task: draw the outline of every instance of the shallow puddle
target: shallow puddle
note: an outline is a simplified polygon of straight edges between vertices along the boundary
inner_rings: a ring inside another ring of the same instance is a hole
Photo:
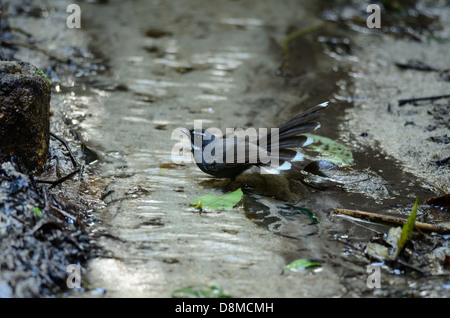
[[[334,177],[341,186],[319,190],[295,180],[246,175],[233,182],[211,179],[193,164],[173,164],[172,149],[177,141],[171,138],[172,131],[178,127],[191,128],[195,119],[210,127],[275,127],[301,111],[326,100],[332,101],[317,133],[339,141],[345,135],[345,114],[352,106],[350,68],[336,52],[327,45],[329,37],[340,38],[345,48],[349,40],[331,25],[325,25],[312,33],[292,40],[289,47],[290,58],[287,64],[281,46],[287,34],[302,28],[322,24],[313,5],[302,7],[295,1],[268,4],[262,1],[238,2],[218,4],[205,1],[176,1],[152,2],[140,0],[135,2],[111,1],[107,5],[83,3],[83,31],[92,37],[91,50],[102,53],[108,62],[108,71],[90,79],[84,88],[74,94],[72,116],[92,174],[101,176],[106,186],[102,194],[108,209],[100,209],[93,214],[100,220],[93,228],[108,233],[98,242],[113,257],[93,259],[87,269],[87,277],[92,287],[104,289],[103,296],[150,297],[169,297],[180,288],[197,285],[220,286],[226,294],[236,297],[293,297],[445,295],[446,291],[442,278],[424,281],[422,277],[395,276],[389,266],[383,267],[383,289],[368,288],[366,267],[371,263],[356,252],[358,244],[387,231],[389,227],[329,214],[336,207],[408,215],[416,196],[427,199],[438,194],[434,187],[425,185],[414,176],[402,170],[397,160],[344,139],[353,149],[356,163],[352,172]],[[239,188],[243,189],[245,196],[242,205],[230,211],[200,213],[188,203],[193,199],[208,193],[219,194]],[[302,258],[318,261],[322,266],[318,269],[295,272],[283,269],[289,262]],[[309,209],[314,215],[317,222],[295,208]],[[353,58],[346,54],[346,62]]]

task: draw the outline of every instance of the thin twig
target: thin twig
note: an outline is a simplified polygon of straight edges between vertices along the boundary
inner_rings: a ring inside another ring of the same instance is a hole
[[[42,185],[42,190],[44,202],[44,209],[47,210],[48,210],[49,206],[49,195],[47,187],[44,185],[43,187]]]
[[[53,188],[63,182],[69,179],[73,176],[78,172],[80,171],[80,167],[79,167],[73,171],[65,176],[55,181],[45,180],[37,180],[34,182],[39,183],[51,184],[52,185],[48,188]]]
[[[390,223],[402,225],[406,223],[407,220],[402,218],[391,216],[384,215],[370,212],[342,209],[334,209],[332,213],[342,214],[358,218],[367,219],[373,221]],[[419,222],[415,221],[415,227],[422,230],[440,233],[441,234],[445,234],[450,233],[450,228],[443,226],[426,223]]]
[[[30,38],[31,36],[32,38],[32,35],[24,30],[22,29],[21,28],[8,26],[8,30],[10,31],[14,31],[25,35]]]
[[[77,219],[77,218],[66,212],[53,205],[50,207],[63,215],[76,221]]]
[[[27,223],[22,219],[16,216],[11,214],[11,218],[12,217],[17,220],[23,224]]]
[[[50,136],[54,137],[56,139],[62,143],[68,151],[72,162],[75,168],[78,168],[80,165],[73,154],[66,140],[58,136],[51,132],[49,132]]]
[[[71,150],[67,142],[67,141],[51,132],[49,132],[50,135],[62,143],[68,151],[72,163],[76,169],[70,173],[63,177],[55,181],[43,180],[36,180],[36,183],[42,183],[51,184],[50,188],[52,188],[61,183],[67,180],[77,173],[78,171],[80,174],[80,178],[81,180],[81,176],[84,166],[79,164]]]
[[[34,45],[23,42],[17,41],[11,41],[3,39],[0,39],[0,41],[3,45],[11,47],[12,46],[19,46],[27,48],[31,50],[34,50],[42,53],[48,57],[58,62],[64,64],[68,62],[66,61],[53,55],[45,50]]]
[[[444,95],[440,95],[424,97],[419,98],[403,99],[399,100],[398,103],[399,106],[402,106],[408,103],[415,103],[415,102],[428,100],[430,101],[445,98],[449,98],[450,96],[450,94],[446,94]]]

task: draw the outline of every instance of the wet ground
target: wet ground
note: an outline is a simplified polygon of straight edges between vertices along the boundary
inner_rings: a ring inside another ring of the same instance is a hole
[[[39,53],[20,50],[17,57],[28,60],[44,70],[53,81],[53,129],[66,137],[86,164],[85,179],[77,182],[80,198],[89,208],[94,221],[89,230],[105,253],[84,264],[82,289],[69,295],[87,297],[168,297],[185,286],[218,287],[232,297],[356,297],[385,296],[448,297],[448,236],[433,234],[417,240],[413,254],[425,262],[382,263],[380,289],[369,289],[367,266],[380,261],[367,256],[363,247],[376,237],[388,232],[390,226],[330,214],[333,209],[344,208],[407,217],[417,196],[422,201],[448,192],[449,176],[448,118],[449,100],[444,98],[417,106],[410,104],[399,106],[398,99],[449,94],[450,82],[442,75],[449,64],[448,17],[449,7],[437,2],[418,4],[428,16],[439,15],[433,21],[396,30],[369,30],[365,25],[365,6],[345,3],[331,5],[257,1],[238,2],[178,1],[79,3],[82,10],[82,29],[68,29],[65,24],[65,0],[39,7],[35,18],[31,12],[15,17],[22,29],[31,31],[37,23],[53,30],[50,34],[34,34],[52,53],[70,55],[78,67],[45,69]],[[338,169],[325,183],[314,174],[308,175],[307,184],[292,176],[282,177],[247,174],[232,182],[210,178],[192,164],[173,164],[171,153],[176,141],[170,137],[176,127],[192,128],[194,120],[200,119],[209,127],[275,127],[308,108],[326,100],[331,101],[318,134],[340,141],[351,148],[356,163],[350,168]],[[222,194],[240,187],[245,193],[242,203],[230,211],[200,213],[188,203],[193,199],[208,193]],[[420,205],[419,220],[449,225],[448,213]],[[321,267],[299,271],[285,270],[285,266],[295,259],[307,259],[319,262]],[[394,64],[419,59],[440,71],[403,70]],[[309,33],[291,39],[287,46],[282,46],[288,35],[313,26]],[[298,208],[305,208],[313,212],[318,222],[299,212]],[[396,15],[389,10],[386,23],[395,23]],[[405,19],[397,18],[398,24],[410,23]]]

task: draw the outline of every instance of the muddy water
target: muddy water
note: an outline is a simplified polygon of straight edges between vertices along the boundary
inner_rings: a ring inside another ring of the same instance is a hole
[[[322,22],[312,14],[316,10],[293,1],[273,2],[253,1],[213,4],[207,1],[152,2],[140,0],[131,4],[121,1],[111,1],[106,5],[83,3],[83,31],[92,36],[91,50],[102,54],[108,61],[109,71],[92,79],[86,89],[79,92],[74,112],[80,114],[78,135],[92,161],[89,168],[91,172],[102,177],[106,186],[103,197],[108,207],[95,213],[99,221],[94,230],[107,234],[99,242],[111,256],[92,260],[87,270],[87,277],[92,287],[103,288],[105,296],[154,297],[170,297],[175,290],[189,285],[220,286],[227,294],[237,297],[355,296],[374,294],[366,285],[366,261],[350,257],[341,241],[348,237],[364,240],[377,231],[387,231],[385,226],[369,226],[348,219],[329,216],[331,209],[342,207],[367,210],[411,204],[410,191],[428,197],[434,193],[412,182],[413,177],[396,168],[397,164],[374,151],[355,151],[359,171],[371,167],[370,179],[375,181],[349,191],[319,191],[282,178],[262,178],[258,176],[245,176],[232,184],[206,176],[193,164],[174,165],[170,156],[176,141],[171,139],[171,132],[178,127],[192,127],[194,120],[200,119],[209,127],[274,127],[295,114],[326,99],[332,102],[328,115],[323,119],[320,134],[336,139],[340,138],[339,125],[350,103],[338,97],[349,93],[339,88],[350,82],[346,71],[339,68],[339,60],[323,53],[323,47],[311,37],[295,41],[290,48],[296,57],[280,75],[282,59],[281,44],[287,33]],[[209,193],[220,194],[241,186],[246,194],[243,205],[230,211],[200,213],[188,204],[194,198]],[[290,272],[283,269],[291,260],[305,258],[319,261],[323,266],[313,271]],[[286,202],[313,210],[319,220],[319,225],[312,223],[308,217],[288,210]],[[405,294],[406,280],[394,278],[387,283],[394,291],[387,294]],[[324,27],[321,31],[325,35],[334,34],[334,30]],[[397,183],[401,178],[409,188]]]

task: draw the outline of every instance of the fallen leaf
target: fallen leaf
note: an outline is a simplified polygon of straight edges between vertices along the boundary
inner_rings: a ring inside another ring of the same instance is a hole
[[[242,199],[243,193],[241,189],[235,191],[221,196],[217,196],[216,194],[208,194],[197,198],[191,201],[189,205],[194,205],[197,209],[206,210],[230,210]]]
[[[434,197],[430,199],[429,199],[425,202],[431,205],[441,207],[447,209],[445,210],[450,210],[450,194],[446,194],[438,197]]]
[[[294,270],[302,270],[309,267],[316,267],[321,266],[321,264],[317,262],[311,261],[307,259],[298,259],[285,266],[285,269]]]
[[[294,207],[294,209],[307,216],[308,216],[311,221],[315,224],[319,223],[318,222],[318,219],[316,217],[313,212],[308,209],[304,208]]]
[[[310,149],[317,152],[321,153],[325,157],[324,159],[332,163],[339,165],[353,165],[354,161],[353,155],[350,149],[346,146],[340,143],[329,138],[313,134],[302,134],[311,138],[315,141],[304,149]]]

